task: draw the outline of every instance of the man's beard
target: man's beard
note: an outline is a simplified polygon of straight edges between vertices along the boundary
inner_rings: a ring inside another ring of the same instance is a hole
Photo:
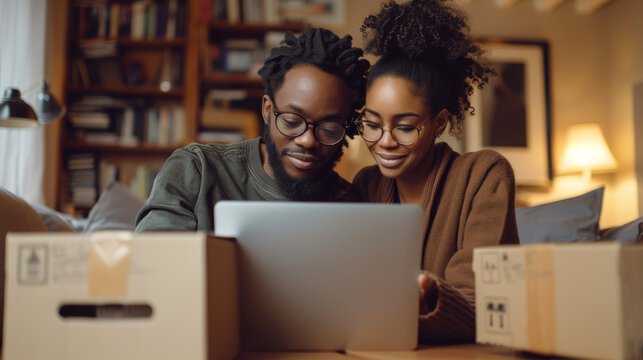
[[[272,168],[277,185],[280,189],[289,199],[297,201],[330,201],[334,200],[333,185],[334,183],[333,178],[334,174],[332,170],[343,153],[343,146],[338,149],[327,165],[320,169],[318,173],[311,179],[301,180],[292,178],[287,172],[284,167],[281,159],[286,156],[287,150],[283,150],[281,156],[277,153],[276,146],[272,140],[270,133],[270,124],[267,124],[264,128],[263,138],[267,147],[269,164]],[[301,153],[310,153],[302,148]]]

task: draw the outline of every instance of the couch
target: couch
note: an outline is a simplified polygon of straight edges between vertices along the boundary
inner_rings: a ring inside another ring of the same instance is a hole
[[[0,187],[0,208],[2,212],[0,219],[0,259],[4,262],[5,253],[4,248],[5,235],[9,231],[67,231],[88,233],[101,230],[134,230],[136,213],[145,202],[131,193],[127,187],[114,182],[101,195],[86,219],[76,219],[70,216],[40,205],[30,204]],[[621,226],[599,230],[599,221],[604,188],[599,188],[579,196],[537,206],[517,208],[516,214],[521,244],[541,242],[577,242],[603,240],[625,242],[641,240],[643,224],[643,218],[636,219]],[[4,309],[4,265],[0,277],[0,309]],[[0,311],[0,325],[2,322],[2,311]]]
[[[624,242],[633,242],[639,239],[643,225],[643,217],[629,222],[621,226],[604,229],[599,229],[599,221],[601,212],[604,188],[600,187],[581,195],[574,197],[531,207],[524,207],[516,209],[516,219],[518,224],[519,234],[521,244],[526,244],[544,242],[580,242],[602,240]]]
[[[118,183],[113,183],[102,193],[97,202],[92,208],[86,219],[77,219],[44,206],[36,204],[30,204],[0,186],[0,260],[2,264],[0,268],[0,323],[2,325],[4,304],[4,278],[5,238],[7,232],[32,232],[55,231],[80,232],[87,233],[100,230],[134,230],[135,218],[138,211],[145,202],[130,192],[128,188]],[[0,327],[0,349],[2,342],[2,331]]]

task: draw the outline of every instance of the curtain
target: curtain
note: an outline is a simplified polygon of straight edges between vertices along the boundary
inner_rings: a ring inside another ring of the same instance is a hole
[[[45,37],[47,0],[0,0],[0,91],[4,92],[7,87],[17,87],[23,94],[23,99],[33,105],[44,78]],[[21,129],[0,127],[0,185],[29,202],[44,203],[43,179],[44,167],[44,129],[40,127]]]

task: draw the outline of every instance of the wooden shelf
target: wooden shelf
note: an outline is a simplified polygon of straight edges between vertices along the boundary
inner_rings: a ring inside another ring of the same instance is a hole
[[[162,38],[136,39],[128,37],[122,37],[114,39],[100,38],[87,38],[77,39],[77,46],[86,46],[99,45],[113,43],[120,46],[129,47],[161,48],[170,47],[184,47],[186,43],[185,38],[178,38],[169,40]]]
[[[291,31],[292,32],[303,32],[305,29],[305,25],[301,23],[272,24],[252,23],[246,23],[242,22],[236,23],[231,23],[223,21],[211,21],[207,24],[211,30],[222,32],[218,34],[223,36],[244,37],[263,37],[265,33],[270,31],[281,32]]]
[[[90,144],[79,142],[66,142],[64,146],[66,150],[70,150],[76,152],[81,152],[85,151],[90,152],[115,153],[125,154],[129,155],[133,154],[144,155],[169,155],[180,146],[164,146],[148,145],[144,144],[135,146],[103,145],[99,144]]]
[[[222,73],[214,72],[216,73],[203,74],[201,77],[201,81],[203,84],[220,85],[228,86],[249,87],[263,87],[263,80],[259,77],[252,77],[246,74],[232,74]]]
[[[175,87],[167,91],[161,91],[158,87],[150,85],[130,86],[123,85],[121,86],[90,86],[88,87],[74,86],[68,91],[73,95],[97,95],[130,96],[141,96],[164,97],[182,97],[184,94],[184,87]]]

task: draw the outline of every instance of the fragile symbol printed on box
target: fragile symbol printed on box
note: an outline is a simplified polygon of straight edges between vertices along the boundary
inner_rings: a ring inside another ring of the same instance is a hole
[[[501,283],[500,275],[501,277],[500,268],[500,261],[499,254],[495,253],[491,253],[487,254],[482,254],[482,279],[484,283]]]
[[[485,299],[485,315],[486,327],[488,331],[504,333],[509,332],[509,317],[508,300],[505,298],[493,298],[489,297]]]
[[[48,250],[47,245],[43,244],[35,244],[31,245],[23,245],[19,247],[18,256],[18,283],[22,285],[43,285],[47,283],[47,272]]]

